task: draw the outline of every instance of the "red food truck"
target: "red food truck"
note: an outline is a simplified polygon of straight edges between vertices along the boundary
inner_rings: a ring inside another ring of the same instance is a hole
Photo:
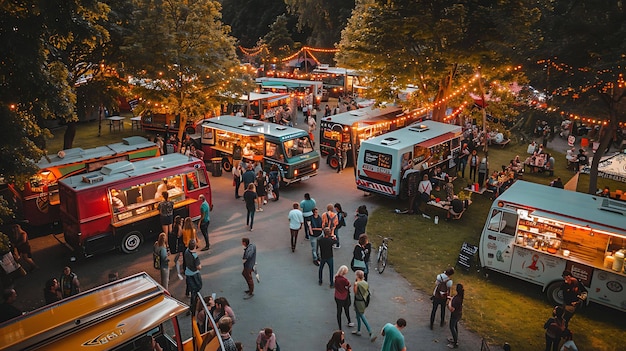
[[[161,191],[169,192],[169,200],[174,202],[174,214],[199,220],[200,214],[200,204],[197,199],[203,194],[211,207],[212,203],[211,189],[204,162],[198,159],[175,153],[136,162],[122,161],[105,166],[99,171],[73,176],[60,181],[59,186],[61,218],[66,242],[84,256],[120,248],[123,253],[133,253],[148,236],[156,237],[161,231],[157,206],[162,200]]]
[[[121,142],[89,149],[75,148],[63,150],[54,155],[48,155],[40,160],[37,165],[41,170],[26,183],[23,190],[16,189],[13,185],[9,185],[15,194],[15,198],[20,202],[17,207],[22,209],[18,216],[23,217],[32,226],[43,226],[60,221],[59,209],[58,180],[77,174],[95,171],[108,164],[123,160],[136,161],[160,155],[157,145],[143,137],[137,136],[123,138]]]

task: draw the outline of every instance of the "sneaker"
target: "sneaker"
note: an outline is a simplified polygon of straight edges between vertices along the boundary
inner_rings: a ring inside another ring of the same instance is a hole
[[[362,335],[360,331],[355,331],[357,330],[353,331],[352,330],[352,334],[353,334],[357,336],[361,336]]]
[[[259,212],[260,210],[260,208],[258,208],[257,207],[256,212]]]
[[[370,334],[370,340],[372,343],[376,341],[377,337],[377,335],[371,336],[371,332]]]
[[[253,228],[249,228],[249,231],[253,231]]]
[[[205,246],[202,250],[201,248],[201,251],[208,251],[209,250],[209,246]]]
[[[422,216],[427,219],[428,219],[432,218],[428,215],[424,213],[422,213]]]
[[[263,208],[259,208],[259,211],[262,211],[260,212],[264,211]],[[429,218],[430,218],[430,217],[429,216]]]
[[[338,245],[333,246],[334,249],[338,249],[342,246]]]
[[[178,279],[182,281],[184,279],[182,275],[180,274],[178,274]]]
[[[246,300],[252,298],[254,295],[254,293],[249,293],[243,298]]]
[[[322,281],[320,281],[317,283],[321,286],[323,284]]]
[[[319,266],[319,261],[315,260],[313,260],[313,264],[317,266]]]
[[[454,339],[450,337],[448,337],[447,340],[449,343],[454,343]]]
[[[305,237],[305,240],[308,241],[311,239],[309,237]]]
[[[355,323],[351,322],[349,322],[348,325],[350,327],[354,327],[355,325]]]
[[[267,200],[263,200],[263,204],[267,204],[268,203]]]
[[[446,345],[448,346],[448,348],[454,349],[458,348],[458,344],[454,343],[450,343]]]

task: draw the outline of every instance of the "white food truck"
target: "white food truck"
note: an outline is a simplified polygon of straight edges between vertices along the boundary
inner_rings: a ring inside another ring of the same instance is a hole
[[[545,186],[519,180],[495,200],[491,208],[480,239],[479,254],[481,264],[484,268],[506,274],[541,286],[552,303],[558,304],[562,303],[561,285],[563,281],[562,272],[568,270],[588,288],[587,302],[594,302],[626,312],[626,275],[624,271],[624,256],[626,245],[626,203],[612,199]]]
[[[462,127],[428,120],[366,140],[362,141],[358,156],[356,175],[356,183],[358,189],[394,198],[407,198],[409,185],[421,181],[422,174],[437,166],[447,169],[449,164],[458,154],[460,150],[460,139],[462,135]]]

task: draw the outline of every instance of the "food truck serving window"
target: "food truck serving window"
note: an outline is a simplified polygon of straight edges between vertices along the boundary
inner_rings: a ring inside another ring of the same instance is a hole
[[[502,211],[494,209],[491,214],[489,221],[488,230],[497,232],[513,236],[515,234],[515,230],[517,223],[517,214],[509,212]]]
[[[295,139],[291,139],[283,142],[283,146],[288,158],[293,157],[312,152],[313,150],[312,144],[308,136],[302,136]]]
[[[113,188],[109,189],[111,207],[117,215],[113,216],[113,221],[120,221],[155,210],[158,203],[163,201],[163,192],[168,192],[168,200],[174,202],[178,202],[185,199],[185,194],[183,190],[183,175],[177,175],[168,178],[158,179],[148,183],[144,183],[121,189]],[[193,171],[184,175],[188,189],[192,186],[197,189],[202,183],[202,179],[199,178],[197,172]]]

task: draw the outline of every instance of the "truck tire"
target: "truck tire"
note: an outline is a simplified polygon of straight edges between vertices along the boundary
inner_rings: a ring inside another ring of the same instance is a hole
[[[132,253],[137,251],[143,241],[143,235],[138,231],[130,231],[124,235],[121,241],[120,247],[122,252],[128,254]]]
[[[228,158],[226,157],[225,156],[222,160],[222,167],[225,172],[227,172],[227,173],[232,171],[232,164]]]
[[[546,290],[546,294],[549,302],[553,305],[562,305],[563,303],[563,295],[561,289],[562,282],[558,281],[551,283]]]
[[[337,156],[333,155],[329,155],[328,158],[327,162],[330,167],[334,170],[336,170],[339,166],[339,160]]]

